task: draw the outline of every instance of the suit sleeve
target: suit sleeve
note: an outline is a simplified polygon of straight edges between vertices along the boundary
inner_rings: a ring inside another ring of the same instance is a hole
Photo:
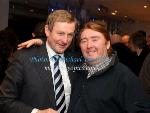
[[[10,64],[7,70],[6,71],[6,76],[0,87],[0,110],[3,110],[0,112],[7,113],[31,113],[33,108],[31,106],[27,105],[24,103],[19,100],[21,100],[20,98],[24,81],[23,74],[24,76],[23,69],[24,69],[23,62],[25,62],[24,59],[21,54],[17,53],[16,53],[14,57],[12,62]]]
[[[125,81],[124,86],[123,90],[124,88],[124,100],[125,106],[127,113],[139,113],[137,112],[144,113],[149,113],[149,109],[150,107],[146,101],[145,102],[146,98],[145,95],[138,78],[136,76],[132,76],[132,74],[130,77],[129,75]]]
[[[150,96],[150,54],[149,54],[144,61],[143,65],[141,69],[139,78],[141,82],[143,87],[146,94],[146,95]]]

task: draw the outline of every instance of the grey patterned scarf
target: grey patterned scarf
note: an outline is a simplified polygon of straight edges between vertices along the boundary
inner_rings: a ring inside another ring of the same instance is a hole
[[[85,67],[88,72],[88,74],[87,78],[91,77],[91,76],[97,72],[102,70],[106,68],[104,67],[107,67],[111,61],[112,59],[112,57],[110,57],[106,56],[108,57],[104,57],[98,60],[100,60],[100,63],[99,63],[95,65],[88,65],[85,63],[84,65]]]

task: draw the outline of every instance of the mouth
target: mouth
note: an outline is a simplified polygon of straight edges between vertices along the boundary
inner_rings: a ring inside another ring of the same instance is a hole
[[[66,48],[67,44],[58,44],[58,47],[64,49]]]
[[[92,55],[97,51],[93,50],[92,51],[88,51],[86,52],[90,55]]]

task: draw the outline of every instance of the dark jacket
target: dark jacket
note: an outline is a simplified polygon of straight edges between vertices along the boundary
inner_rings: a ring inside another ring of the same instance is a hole
[[[135,74],[137,74],[136,71],[137,73],[136,65],[135,65],[137,61],[136,58],[136,54],[135,54],[126,46],[122,43],[117,42],[119,43],[115,43],[112,45],[113,51],[114,49],[117,53],[118,59],[119,57],[119,62],[123,63],[125,65],[131,69]]]
[[[125,66],[123,64],[119,63],[115,56],[110,64],[104,69],[98,72],[97,72],[87,79],[87,73],[83,71],[79,71],[79,78],[74,91],[73,91],[69,108],[68,113],[144,113],[147,111],[144,111],[143,107],[139,107],[139,105],[143,102],[144,94],[139,82],[138,78]]]
[[[1,84],[5,76],[5,70],[6,70],[9,63],[8,60],[2,60],[4,61],[0,62],[0,84]]]
[[[12,62],[6,72],[6,77],[0,87],[0,107],[5,111],[2,113],[31,113],[31,112],[33,108],[44,109],[51,108],[55,109],[56,107],[55,97],[53,82],[50,69],[46,68],[50,66],[50,63],[48,59],[48,54],[46,50],[46,46],[44,45],[40,47],[35,47],[18,51],[15,55],[15,56]],[[68,70],[68,74],[72,85],[73,87],[74,77],[74,73],[72,70]],[[73,62],[69,62],[70,61],[66,62],[66,67],[70,67],[74,65]],[[72,57],[67,54],[65,54],[65,56]]]
[[[148,54],[148,55],[144,61],[143,65],[141,69],[139,78],[140,78],[142,85],[147,96],[148,95],[150,98],[150,54]]]
[[[138,76],[139,76],[141,68],[146,57],[149,53],[150,51],[148,47],[147,46],[143,48],[142,51],[138,57],[137,55],[137,57],[136,61],[137,59],[136,63],[135,68],[136,66],[136,70],[135,70]]]

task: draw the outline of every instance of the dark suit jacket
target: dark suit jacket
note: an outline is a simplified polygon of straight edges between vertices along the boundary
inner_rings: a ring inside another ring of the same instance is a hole
[[[48,59],[48,53],[47,53],[45,45],[44,45],[40,47],[35,47],[28,49],[21,50],[16,52],[13,62],[10,65],[6,72],[6,77],[0,87],[0,104],[1,110],[4,109],[3,113],[31,113],[31,112],[33,108],[44,109],[51,108],[55,109],[55,100],[53,86],[53,82],[51,74],[50,66],[50,63]],[[75,73],[71,69],[68,73],[72,86],[75,79]],[[67,61],[66,63],[67,67],[70,67],[74,65],[74,62],[71,62]],[[69,56],[66,53],[65,56]],[[71,56],[68,57],[72,57],[72,54]]]
[[[142,85],[144,89],[146,95],[150,97],[150,52],[145,59],[142,67],[140,72],[140,76],[139,77]]]

